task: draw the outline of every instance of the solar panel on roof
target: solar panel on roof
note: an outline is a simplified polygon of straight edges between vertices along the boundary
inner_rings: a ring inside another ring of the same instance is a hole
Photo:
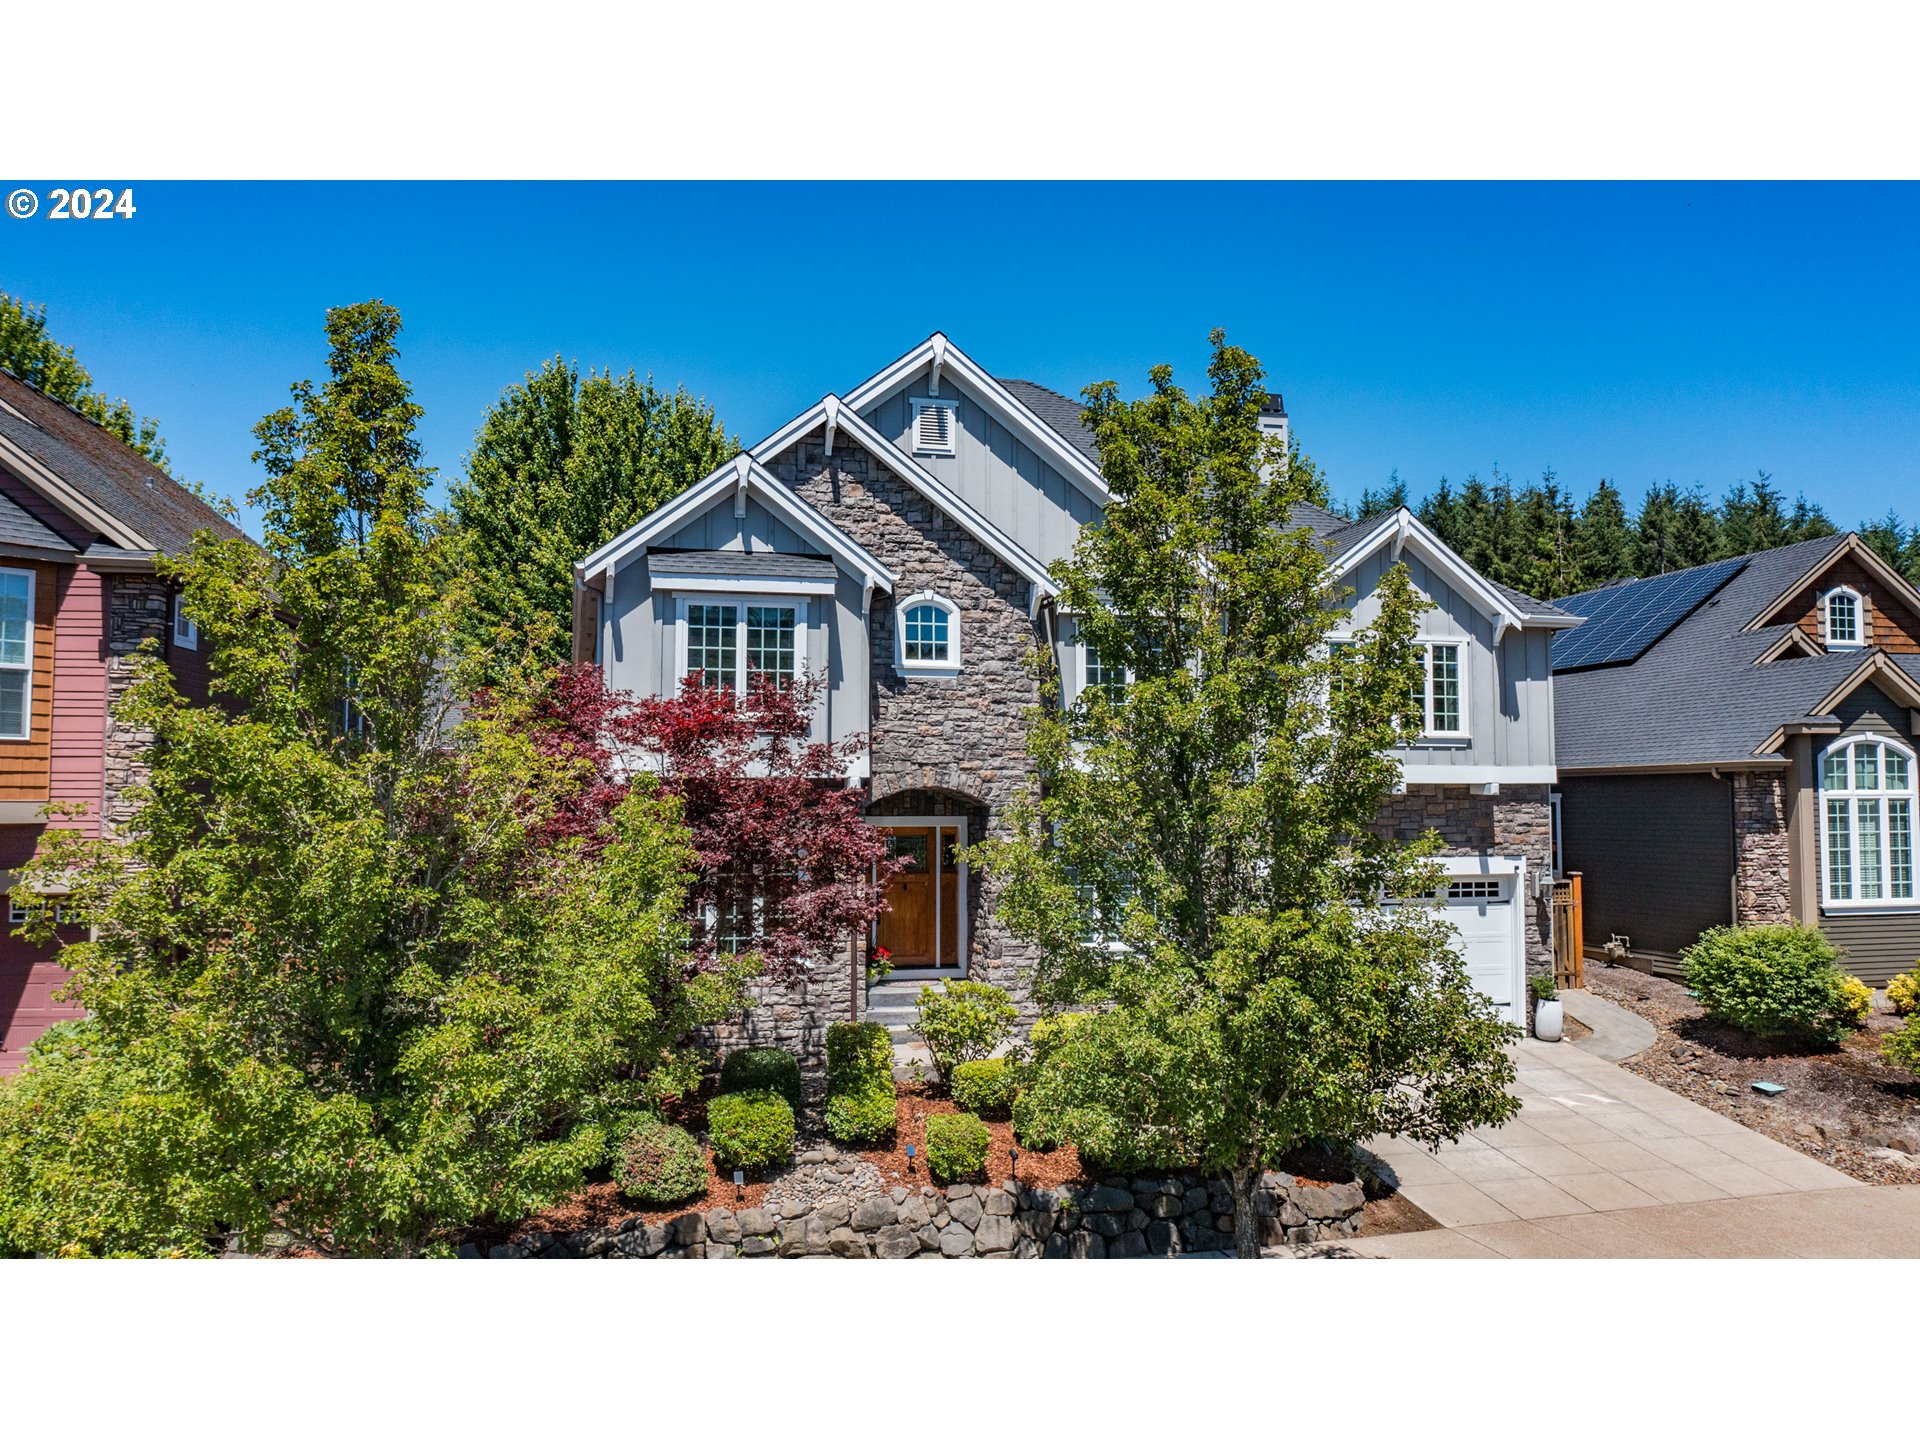
[[[1622,584],[1555,602],[1560,608],[1585,617],[1585,623],[1573,630],[1558,633],[1551,644],[1551,664],[1555,672],[1635,661],[1735,576],[1747,563],[1745,556],[1663,576]]]

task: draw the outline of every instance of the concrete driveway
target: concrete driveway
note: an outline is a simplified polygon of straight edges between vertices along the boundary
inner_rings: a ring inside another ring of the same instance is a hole
[[[1480,1129],[1433,1155],[1401,1139],[1381,1139],[1369,1148],[1398,1175],[1404,1195],[1442,1225],[1441,1230],[1344,1242],[1349,1253],[1383,1257],[1920,1257],[1920,1186],[1869,1186],[1575,1046],[1523,1040],[1516,1047],[1521,1115],[1504,1127]]]

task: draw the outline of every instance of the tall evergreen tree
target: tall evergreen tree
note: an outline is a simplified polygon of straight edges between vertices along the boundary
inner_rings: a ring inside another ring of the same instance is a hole
[[[1581,509],[1575,528],[1575,586],[1579,590],[1595,589],[1635,575],[1634,538],[1620,492],[1610,479],[1602,478]]]
[[[450,494],[461,560],[475,599],[465,621],[471,639],[493,642],[502,634],[535,634],[535,655],[551,664],[569,659],[573,564],[725,461],[740,447],[724,433],[710,406],[679,389],[666,393],[649,379],[588,372],[555,357],[520,385],[510,387],[485,416],[463,478]]]
[[[1822,507],[1807,500],[1804,494],[1796,495],[1793,508],[1788,518],[1786,543],[1795,544],[1802,541],[1838,534],[1838,529]]]
[[[1721,542],[1717,514],[1699,490],[1682,491],[1671,481],[1650,488],[1643,502],[1636,526],[1635,566],[1640,576],[1652,576],[1708,563],[1719,556]]]
[[[1515,499],[1511,522],[1513,529],[1507,574],[1492,577],[1523,591],[1540,596],[1570,593],[1574,587],[1574,520],[1571,499],[1561,488],[1553,471],[1546,471],[1540,484],[1527,486]]]
[[[1449,479],[1443,475],[1437,488],[1418,508],[1417,515],[1442,541],[1457,552],[1461,552],[1463,526],[1459,499],[1454,493]]]
[[[94,420],[164,471],[168,469],[163,442],[153,418],[137,416],[125,399],[108,399],[94,390],[92,376],[78,360],[72,348],[58,343],[48,332],[45,305],[31,306],[12,296],[0,292],[0,366],[50,397]]]
[[[1385,485],[1378,492],[1370,488],[1363,490],[1359,505],[1358,519],[1367,519],[1399,508],[1410,507],[1407,486],[1394,470]]]
[[[1771,476],[1762,470],[1751,487],[1743,483],[1735,484],[1727,493],[1720,508],[1719,556],[1728,557],[1756,553],[1789,543],[1789,519],[1781,493],[1771,484]]]

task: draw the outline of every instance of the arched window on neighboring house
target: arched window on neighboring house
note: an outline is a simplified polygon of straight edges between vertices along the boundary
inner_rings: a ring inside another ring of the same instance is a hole
[[[949,599],[932,592],[924,592],[906,598],[897,608],[896,637],[896,664],[901,672],[911,674],[955,675],[961,667],[962,624],[959,610]]]
[[[1912,905],[1915,898],[1914,851],[1915,765],[1913,752],[1897,743],[1880,737],[1853,737],[1837,741],[1822,753],[1819,774],[1823,893],[1827,907]]]
[[[1862,648],[1866,644],[1867,617],[1864,599],[1860,593],[1849,587],[1842,586],[1829,591],[1823,596],[1821,614],[1824,643],[1828,649]]]

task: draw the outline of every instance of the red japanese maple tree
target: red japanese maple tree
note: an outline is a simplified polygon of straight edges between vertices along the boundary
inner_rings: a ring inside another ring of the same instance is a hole
[[[753,677],[744,697],[689,676],[676,696],[639,698],[607,688],[598,665],[561,666],[539,715],[538,742],[545,751],[583,761],[584,780],[574,802],[550,823],[554,838],[578,836],[591,848],[636,773],[655,772],[664,790],[679,797],[699,867],[691,896],[696,963],[707,964],[726,951],[757,953],[768,978],[792,982],[855,936],[863,937],[885,905],[884,886],[900,864],[889,856],[884,836],[862,820],[864,796],[842,781],[868,744],[864,736],[830,744],[807,738],[823,681],[803,677],[783,686]]]

